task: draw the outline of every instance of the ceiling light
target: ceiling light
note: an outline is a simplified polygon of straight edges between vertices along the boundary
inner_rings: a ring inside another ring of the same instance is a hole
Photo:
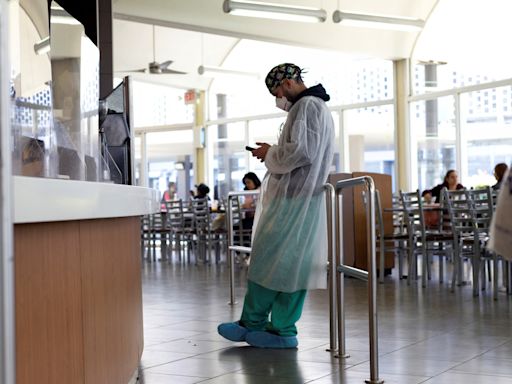
[[[389,29],[407,31],[414,31],[421,30],[424,26],[425,22],[421,19],[417,19],[401,17],[390,17],[386,16],[344,12],[337,10],[333,13],[333,21],[336,23],[343,23],[343,25],[381,29]]]
[[[48,35],[47,37],[34,44],[34,50],[37,55],[43,55],[49,52],[51,47],[50,46],[50,38]]]
[[[211,66],[204,66],[202,65],[198,67],[198,74],[213,77],[217,75],[227,75],[236,76],[251,77],[257,79],[260,77],[259,73],[252,72],[248,72],[236,70],[224,68]]]
[[[224,0],[223,7],[224,12],[234,15],[283,20],[309,22],[324,22],[327,17],[326,11],[322,9],[294,6],[287,6],[269,3],[239,0],[239,1]]]

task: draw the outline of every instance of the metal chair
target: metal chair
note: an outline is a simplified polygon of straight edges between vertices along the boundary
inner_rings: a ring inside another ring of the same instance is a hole
[[[399,278],[401,279],[403,275],[403,255],[409,251],[410,246],[408,245],[409,237],[406,228],[401,220],[403,219],[403,212],[397,211],[393,211],[393,233],[386,233],[383,217],[383,214],[379,190],[375,190],[375,195],[377,223],[376,227],[377,245],[377,252],[378,250],[380,255],[379,266],[379,282],[384,283],[385,257],[385,252],[392,252],[396,255],[398,255],[399,265]],[[395,206],[394,208],[403,209]]]
[[[485,272],[488,271],[488,280],[493,282],[494,297],[497,298],[498,282],[498,256],[488,251],[486,246],[489,239],[490,227],[494,209],[494,201],[491,188],[487,187],[482,189],[472,190],[467,191],[473,212],[472,218],[475,230],[478,240],[475,244],[475,258],[478,254],[483,261],[479,265],[488,266],[482,270],[481,279],[482,277],[482,289],[486,288]],[[491,260],[493,267],[493,278],[491,278]]]
[[[195,199],[191,201],[194,220],[194,230],[196,238],[196,261],[202,261],[206,263],[210,263],[211,257],[211,246],[216,245],[215,252],[217,264],[220,260],[220,247],[227,242],[226,237],[226,231],[212,231],[210,211],[207,198],[203,199]]]
[[[161,252],[161,259],[164,260],[167,258],[167,245],[170,235],[170,230],[166,223],[166,213],[154,213],[143,217],[141,221],[141,253],[144,257],[144,252],[145,244],[147,244],[148,252],[148,261],[156,261],[156,246],[157,242],[160,242]]]
[[[173,242],[178,252],[178,258],[181,262],[182,251],[184,251],[183,247],[185,244],[188,257],[188,262],[190,262],[190,257],[191,249],[193,246],[193,227],[190,225],[186,225],[187,221],[185,217],[182,199],[178,200],[168,201],[165,202],[167,213],[167,225],[170,230],[170,245],[172,248]]]
[[[490,188],[474,190],[443,191],[447,204],[455,240],[454,245],[455,249],[454,272],[452,279],[452,290],[456,285],[463,285],[463,261],[467,259],[471,260],[472,269],[473,291],[473,296],[478,296],[480,288],[480,277],[482,280],[482,288],[485,289],[485,261],[493,258],[494,264],[494,286],[495,298],[497,291],[497,256],[486,251],[485,246],[488,240],[489,231],[493,208],[492,196]]]
[[[400,195],[405,212],[405,219],[409,236],[409,244],[411,244],[413,249],[410,253],[410,262],[409,275],[417,276],[417,260],[414,256],[419,250],[422,256],[422,286],[426,288],[427,279],[431,280],[430,261],[430,254],[436,254],[439,258],[439,280],[442,284],[444,280],[444,261],[448,256],[448,251],[453,249],[453,234],[449,231],[445,231],[442,227],[438,228],[426,228],[425,223],[423,202],[419,190],[407,193],[400,191]],[[410,277],[407,282],[410,283]]]

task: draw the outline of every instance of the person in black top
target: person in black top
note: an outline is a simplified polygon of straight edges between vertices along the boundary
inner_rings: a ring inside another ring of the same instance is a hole
[[[209,198],[208,194],[210,191],[209,187],[203,183],[196,185],[196,187],[197,192],[195,195],[193,191],[190,191],[191,196],[195,199],[200,199]]]
[[[464,186],[458,182],[458,176],[457,171],[452,169],[447,172],[444,178],[443,183],[438,185],[431,189],[431,194],[434,199],[435,196],[435,202],[439,202],[442,189],[446,188],[449,190],[459,190],[464,188]]]
[[[508,165],[504,163],[500,163],[495,166],[494,171],[494,177],[496,178],[497,182],[492,187],[493,190],[498,190],[500,189],[502,184],[503,178],[508,169]]]

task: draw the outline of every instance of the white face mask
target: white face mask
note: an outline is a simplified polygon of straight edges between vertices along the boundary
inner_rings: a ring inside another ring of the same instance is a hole
[[[282,98],[277,98],[276,96],[276,107],[285,111],[289,111],[292,105],[293,104],[289,101],[287,99],[285,96],[280,97]]]

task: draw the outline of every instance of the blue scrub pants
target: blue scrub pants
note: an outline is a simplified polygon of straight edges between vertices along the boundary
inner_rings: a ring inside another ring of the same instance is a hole
[[[243,310],[240,321],[243,326],[251,330],[263,331],[267,331],[284,337],[297,335],[297,329],[295,324],[301,316],[307,290],[300,290],[292,293],[280,292],[268,289],[248,279],[248,287],[244,302]]]

